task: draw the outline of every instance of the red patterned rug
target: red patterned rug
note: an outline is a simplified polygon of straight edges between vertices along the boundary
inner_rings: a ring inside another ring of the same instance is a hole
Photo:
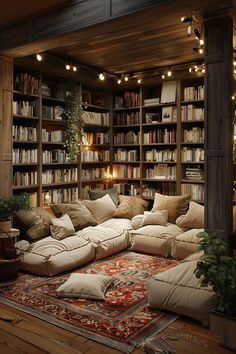
[[[173,260],[129,252],[117,255],[102,261],[94,262],[83,268],[78,272],[94,274],[98,273],[111,275],[116,278],[114,286],[108,289],[105,301],[95,301],[82,299],[56,298],[55,290],[68,279],[69,273],[50,278],[21,274],[17,280],[0,283],[0,302],[8,305],[38,317],[53,324],[69,330],[101,343],[112,347],[125,353],[129,353],[136,347],[140,346],[147,337],[159,332],[176,319],[176,315],[147,308],[147,295],[146,286],[148,278],[153,274],[157,274],[173,267],[180,262]]]

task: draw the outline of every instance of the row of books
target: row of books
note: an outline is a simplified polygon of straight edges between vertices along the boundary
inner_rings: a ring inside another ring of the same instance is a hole
[[[146,162],[150,161],[151,163],[152,161],[157,162],[176,162],[177,158],[177,151],[176,149],[172,150],[168,149],[164,150],[160,150],[153,149],[146,151],[144,157]]]
[[[125,91],[123,95],[124,96],[115,96],[114,102],[115,104],[115,108],[123,108],[123,107],[127,108],[134,107],[138,107],[140,104],[140,94],[136,92],[130,91]]]
[[[181,194],[189,194],[191,195],[191,199],[194,200],[203,201],[204,199],[204,186],[201,184],[183,184],[185,183],[181,184]]]
[[[145,171],[145,178],[149,179],[160,180],[164,179],[171,180],[175,180],[176,178],[176,166],[170,166],[166,164],[157,164],[159,165],[156,165],[152,168],[147,168]]]
[[[89,196],[88,192],[91,190],[95,189],[96,190],[100,190],[109,189],[111,187],[109,183],[95,183],[92,185],[88,184],[84,184],[80,191],[80,198],[83,199],[90,199]]]
[[[13,140],[24,141],[37,141],[37,133],[36,128],[32,127],[23,126],[13,125],[12,129],[13,139]]]
[[[109,113],[102,113],[96,112],[84,111],[83,114],[83,120],[84,124],[92,124],[103,125],[108,126],[109,124]]]
[[[114,160],[115,162],[126,161],[139,161],[139,151],[137,150],[133,150],[117,149],[117,150],[114,154]]]
[[[64,131],[61,130],[49,131],[46,129],[42,129],[42,141],[45,142],[51,142],[60,143],[64,142],[65,138],[65,134]]]
[[[51,106],[43,105],[42,108],[42,115],[43,119],[58,120],[62,121],[62,115],[64,111],[64,108],[61,106]]]
[[[68,155],[67,155],[65,150],[61,149],[54,149],[52,150],[43,150],[42,155],[42,162],[45,163],[63,163],[69,161]]]
[[[81,172],[81,177],[82,181],[90,181],[96,179],[104,179],[109,178],[110,174],[109,171],[109,167],[104,168],[104,167],[100,168],[84,169]]]
[[[204,143],[204,128],[197,127],[193,127],[190,129],[184,129],[183,134],[183,141],[186,142]]]
[[[113,178],[126,178],[130,179],[135,178],[140,178],[140,167],[135,167],[128,165],[120,165],[114,164],[113,167]]]
[[[154,106],[160,104],[160,98],[158,97],[155,97],[151,98],[147,98],[143,100],[144,106]]]
[[[84,145],[91,145],[95,144],[99,145],[99,144],[103,145],[105,144],[109,144],[109,134],[107,133],[101,133],[103,132],[95,133],[85,132],[84,135]]]
[[[13,151],[13,164],[21,163],[21,164],[25,163],[28,164],[33,163],[37,163],[38,159],[38,150],[36,149],[30,149],[14,148]]]
[[[16,73],[14,79],[14,90],[19,91],[25,94],[32,94],[37,95],[38,93],[39,86],[39,82],[38,78],[26,72],[21,72],[23,73]]]
[[[121,183],[114,183],[113,186],[113,188],[116,188],[119,194],[126,195],[135,196],[139,196],[140,194],[140,186],[139,184]]]
[[[23,101],[13,101],[13,114],[17,115],[28,116],[32,117],[36,116],[36,102],[34,101],[25,101],[21,100]]]
[[[199,181],[203,181],[204,179],[204,172],[203,168],[199,166],[197,167],[189,167],[187,166],[185,170],[185,178],[189,180]]]
[[[140,112],[132,112],[128,113],[124,112],[125,113],[116,113],[116,115],[114,117],[114,125],[131,125],[140,124]]]
[[[79,189],[76,187],[72,188],[68,188],[54,189],[47,191],[43,192],[42,196],[43,204],[54,204],[65,203],[78,199],[78,195]]]
[[[109,162],[110,160],[110,155],[109,150],[95,151],[90,150],[86,150],[81,152],[81,161],[84,162]]]
[[[13,175],[13,186],[30,186],[37,185],[38,177],[37,171],[33,171],[25,172],[16,171]]]
[[[199,121],[203,121],[204,119],[204,108],[198,108],[191,104],[187,105],[181,106],[181,120],[184,121],[192,121],[196,120]]]
[[[175,143],[176,141],[176,132],[175,128],[167,128],[163,129],[157,129],[151,130],[143,134],[143,142],[144,144],[155,143],[167,143],[165,144],[171,143]]]
[[[27,205],[31,208],[39,206],[38,205],[38,196],[37,192],[31,192],[29,193],[25,193],[26,201]]]
[[[181,152],[182,161],[185,162],[204,162],[204,149],[202,148],[195,148],[183,147],[182,151]]]
[[[175,182],[173,181],[170,181],[166,182],[162,182],[158,183],[158,185],[155,184],[156,187],[155,188],[148,184],[143,185],[142,196],[148,198],[154,198],[156,192],[166,195],[173,196],[175,196],[177,192],[177,186]]]
[[[61,183],[71,182],[78,181],[78,169],[76,168],[71,168],[67,169],[48,169],[43,171],[42,174],[42,184]]]
[[[197,100],[203,100],[204,98],[204,85],[197,85],[199,86],[195,86],[185,87],[184,90],[184,101]]]
[[[138,133],[133,132],[135,131],[127,131],[129,132],[116,133],[113,138],[114,144],[114,145],[125,144],[139,144],[140,140],[140,132]]]

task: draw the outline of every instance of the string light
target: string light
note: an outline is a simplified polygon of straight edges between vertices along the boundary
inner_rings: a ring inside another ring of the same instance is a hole
[[[117,80],[117,84],[120,85],[122,81],[121,78],[118,78]]]
[[[124,81],[127,82],[128,82],[129,78],[128,75],[125,75],[124,77]]]
[[[100,81],[104,81],[105,79],[105,77],[104,73],[99,73],[99,79]]]
[[[72,69],[75,73],[77,70],[77,66],[75,65],[73,65]]]
[[[138,79],[137,82],[139,84],[140,84],[144,81],[142,79]]]
[[[201,64],[197,64],[199,65],[195,64],[194,66],[189,67],[189,72],[192,73],[200,73],[200,72],[204,74],[205,72],[205,64],[203,63]]]
[[[65,66],[65,67],[68,72],[71,68],[70,64],[66,63]]]
[[[167,76],[169,77],[172,76],[172,72],[170,67],[167,72]]]
[[[38,62],[42,61],[43,57],[42,55],[38,53],[37,55],[36,53],[36,57],[37,61],[40,61]]]
[[[165,74],[162,74],[162,79],[165,79]]]

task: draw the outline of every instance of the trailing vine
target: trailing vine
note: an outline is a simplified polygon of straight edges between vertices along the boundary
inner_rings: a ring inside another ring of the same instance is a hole
[[[67,153],[71,162],[77,160],[78,155],[80,151],[80,147],[83,141],[84,135],[83,126],[84,128],[83,117],[83,111],[80,91],[80,87],[76,84],[72,83],[74,84],[70,84],[66,92],[65,103],[65,108],[62,117],[65,123],[64,125],[65,141],[64,145]]]

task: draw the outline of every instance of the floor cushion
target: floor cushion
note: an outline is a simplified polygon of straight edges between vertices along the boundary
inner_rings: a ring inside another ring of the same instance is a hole
[[[50,236],[40,240],[39,240],[31,244],[27,241],[23,240],[16,243],[15,246],[18,257],[21,256],[21,269],[28,272],[40,275],[48,276],[52,276],[62,272],[67,271],[85,264],[95,258],[95,249],[93,243],[77,236],[71,236],[62,240],[58,240]]]
[[[204,228],[204,206],[197,203],[193,201],[189,201],[189,208],[186,214],[180,216],[176,219],[175,223],[180,227],[185,229],[189,229],[198,228],[196,229]]]
[[[121,232],[127,230],[131,230],[132,228],[131,222],[129,219],[117,218],[111,218],[100,224],[100,226],[110,228],[115,230],[119,232]]]
[[[171,244],[171,255],[173,258],[181,260],[189,256],[198,250],[199,246],[200,238],[196,236],[200,233],[204,231],[203,229],[191,229],[179,235],[172,239]]]
[[[156,225],[148,225],[140,228],[136,230],[129,231],[130,240],[131,244],[131,249],[140,252],[161,255],[166,257],[170,255],[171,249],[171,242],[172,238],[184,232],[177,225],[169,223],[168,222],[166,226]]]
[[[94,200],[84,200],[85,205],[89,210],[94,218],[97,222],[99,224],[111,218],[117,209],[116,205],[114,203],[111,198],[107,193],[106,195],[98,199]]]
[[[96,260],[104,258],[116,253],[127,248],[129,245],[129,239],[127,231],[117,231],[110,228],[104,227],[99,225],[94,227],[88,227],[82,230],[77,232],[77,236],[90,241],[93,243],[96,250],[96,254],[95,256]]]
[[[215,308],[216,304],[216,294],[213,292],[211,287],[201,287],[201,280],[196,278],[194,271],[197,265],[197,261],[191,261],[182,263],[175,267],[151,277],[148,283],[148,305],[151,307],[170,311],[191,317],[199,321],[205,326],[209,325],[209,311]]]

